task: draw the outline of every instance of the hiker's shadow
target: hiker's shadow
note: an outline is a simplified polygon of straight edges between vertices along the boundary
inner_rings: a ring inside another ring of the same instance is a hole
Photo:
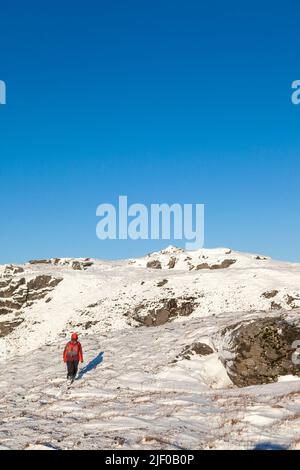
[[[93,359],[82,369],[79,372],[76,380],[80,380],[84,375],[91,371],[96,369],[98,365],[100,365],[103,361],[104,356],[104,352],[101,352]]]
[[[288,447],[282,446],[282,445],[270,442],[259,442],[254,448],[254,450],[288,450]]]

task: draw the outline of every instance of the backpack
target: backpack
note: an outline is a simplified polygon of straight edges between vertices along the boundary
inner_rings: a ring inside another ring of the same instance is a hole
[[[74,343],[73,342],[69,342],[67,348],[67,359],[70,361],[77,360],[79,357],[79,346],[78,342]]]

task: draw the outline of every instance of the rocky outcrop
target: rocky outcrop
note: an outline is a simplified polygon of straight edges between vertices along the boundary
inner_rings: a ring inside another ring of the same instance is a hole
[[[300,304],[300,297],[298,294],[297,296],[293,295],[287,294],[285,298],[287,306],[292,309],[299,308]]]
[[[62,278],[54,278],[51,276],[43,275],[27,280],[23,277],[8,277],[7,275],[3,275],[0,279],[0,314],[6,314],[21,310],[24,307],[32,305],[32,303],[45,297],[62,281]]]
[[[17,320],[16,320],[0,322],[0,338],[7,336],[9,334],[16,328],[24,321],[23,319],[19,319]]]
[[[167,279],[166,279],[164,279],[162,280],[157,283],[157,287],[162,287],[169,282],[168,281]]]
[[[300,375],[300,367],[292,361],[292,356],[295,351],[293,348],[293,342],[300,339],[300,327],[294,325],[286,321],[281,315],[277,317],[258,319],[253,321],[243,322],[237,325],[224,329],[221,334],[223,338],[223,345],[219,353],[222,360],[233,383],[240,387],[252,385],[268,383],[277,381],[278,377],[284,375]]]
[[[27,299],[28,291],[26,284],[25,278],[15,279],[12,277],[8,278],[3,276],[0,280],[0,315],[10,313],[15,310],[20,310]]]
[[[173,269],[175,267],[177,260],[175,257],[171,257],[169,261],[168,266],[169,269]]]
[[[42,299],[48,295],[63,279],[61,278],[54,278],[49,275],[40,275],[35,278],[30,280],[27,284],[28,292],[27,298],[27,302],[31,301],[30,302]]]
[[[158,260],[150,260],[152,261],[148,261],[146,266],[147,268],[156,269],[162,269],[162,266],[160,261]]]
[[[234,259],[226,259],[221,262],[221,263],[209,265],[208,263],[202,263],[196,266],[196,270],[207,269],[213,270],[220,269],[224,269],[228,268],[232,265],[236,263],[236,260]]]
[[[4,272],[4,276],[9,276],[17,274],[24,273],[25,269],[20,266],[9,264],[11,265],[6,265]]]
[[[196,342],[191,345],[186,347],[176,358],[174,362],[178,362],[180,360],[185,359],[190,360],[193,355],[195,355],[206,356],[214,353],[213,349],[211,347],[204,343],[200,342]]]
[[[269,299],[274,297],[280,292],[277,290],[271,290],[273,291],[268,291],[263,293],[262,296],[267,299]]]
[[[72,268],[75,270],[82,270],[82,266],[80,262],[78,261],[74,261],[72,264]]]
[[[47,265],[51,264],[55,266],[63,266],[70,267],[75,270],[85,270],[90,267],[93,266],[94,262],[89,258],[83,259],[75,259],[77,260],[71,259],[52,258],[50,259],[41,259],[33,260],[29,261],[29,264],[34,265]]]
[[[159,326],[173,320],[178,317],[189,316],[195,309],[198,304],[195,297],[191,297],[185,298],[181,297],[179,298],[161,299],[156,306],[145,304],[139,304],[134,310],[133,314],[127,313],[127,316],[131,317],[139,323],[145,326]]]
[[[38,259],[34,260],[31,260],[30,259],[29,264],[34,265],[38,265],[51,264],[51,259]]]

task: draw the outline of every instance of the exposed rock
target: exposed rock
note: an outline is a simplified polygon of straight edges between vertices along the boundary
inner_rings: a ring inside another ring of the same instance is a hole
[[[292,309],[297,308],[299,307],[300,299],[300,297],[295,297],[288,294],[287,294],[286,298],[286,302]]]
[[[274,297],[280,292],[277,290],[273,290],[271,291],[265,292],[261,295],[267,299],[269,299]]]
[[[169,269],[173,269],[175,267],[177,260],[175,257],[171,257],[168,264]]]
[[[161,299],[156,306],[152,306],[143,304],[139,304],[135,309],[133,315],[128,312],[128,316],[133,317],[137,321],[143,325],[148,326],[158,326],[172,320],[177,317],[184,316],[189,316],[195,309],[197,305],[195,297],[189,297],[187,298],[179,298]],[[144,311],[149,312],[145,315]]]
[[[8,265],[5,267],[4,274],[4,275],[8,275],[10,276],[16,274],[24,273],[24,269],[22,267],[14,265]]]
[[[78,261],[73,261],[72,264],[72,268],[75,270],[82,270],[82,267],[80,262]]]
[[[170,313],[168,310],[161,308],[163,309],[159,309],[152,313],[148,315],[144,318],[144,324],[147,326],[159,326],[164,324],[168,322],[169,320]]]
[[[243,322],[237,325],[227,328],[222,331],[222,336],[224,339],[224,344],[219,352],[221,358],[233,383],[239,387],[274,382],[282,375],[300,375],[300,370],[299,365],[295,365],[292,360],[292,355],[295,351],[292,347],[293,342],[300,339],[300,328],[289,323],[281,317],[258,319],[253,321]]]
[[[84,326],[84,327],[86,330],[99,323],[99,321],[89,321],[85,323]]]
[[[19,319],[17,320],[16,320],[0,322],[0,338],[7,336],[9,334],[16,328],[24,321],[23,319]]]
[[[228,268],[232,265],[236,263],[236,260],[234,259],[226,259],[221,262],[222,263],[210,265],[207,263],[203,263],[196,266],[196,270],[207,269],[213,270],[220,269],[224,269]]]
[[[40,265],[51,264],[55,266],[56,266],[60,265],[70,267],[75,270],[85,270],[90,267],[93,266],[94,262],[89,258],[85,258],[83,261],[81,260],[64,259],[58,258],[54,258],[50,259],[42,259],[32,260],[28,262],[33,265],[37,265],[42,264]]]
[[[94,265],[94,262],[89,260],[86,260],[82,262],[82,265],[84,269],[88,269],[86,268],[90,267]]]
[[[24,307],[31,305],[35,301],[46,297],[62,280],[62,278],[54,278],[51,276],[42,275],[31,279],[27,282],[25,278],[0,277],[0,314],[7,314],[12,312],[21,310]]]
[[[163,279],[163,280],[158,282],[157,285],[157,287],[161,287],[168,283],[168,280],[167,279]]]
[[[187,346],[177,357],[175,361],[176,362],[180,359],[190,359],[192,355],[197,355],[204,356],[209,355],[214,353],[213,349],[205,343],[197,342],[190,345],[192,346]]]
[[[278,310],[282,309],[282,306],[279,304],[273,301],[271,303],[271,309],[274,310]]]
[[[196,270],[209,269],[211,269],[210,265],[207,263],[202,263],[196,266]]]
[[[35,260],[31,260],[30,259],[29,264],[33,265],[44,264],[51,264],[51,260],[49,259],[37,259]]]
[[[160,261],[158,260],[152,260],[147,262],[147,268],[158,269],[162,269],[162,266]]]
[[[194,343],[190,348],[191,352],[195,352],[195,354],[203,356],[209,355],[214,353],[213,349],[205,343],[197,342],[198,343]]]
[[[50,287],[54,288],[55,287],[64,279],[60,278],[53,278],[52,276],[48,275],[40,275],[35,278],[30,280],[27,285],[29,290],[37,290],[44,289]]]
[[[28,291],[26,284],[25,278],[15,279],[11,278],[5,279],[0,277],[0,314],[5,314],[10,313],[14,310],[20,310],[27,299]]]
[[[98,306],[100,304],[98,302],[94,302],[96,303],[90,304],[86,307],[88,308],[94,308]]]

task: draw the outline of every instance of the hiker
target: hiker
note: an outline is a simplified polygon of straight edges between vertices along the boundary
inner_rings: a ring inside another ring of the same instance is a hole
[[[79,360],[82,364],[83,360],[83,356],[82,349],[80,342],[78,340],[78,336],[76,332],[71,335],[71,341],[67,343],[66,348],[65,346],[63,357],[64,361],[67,365],[67,369],[68,373],[66,378],[69,379],[73,382],[76,376],[78,368]]]

